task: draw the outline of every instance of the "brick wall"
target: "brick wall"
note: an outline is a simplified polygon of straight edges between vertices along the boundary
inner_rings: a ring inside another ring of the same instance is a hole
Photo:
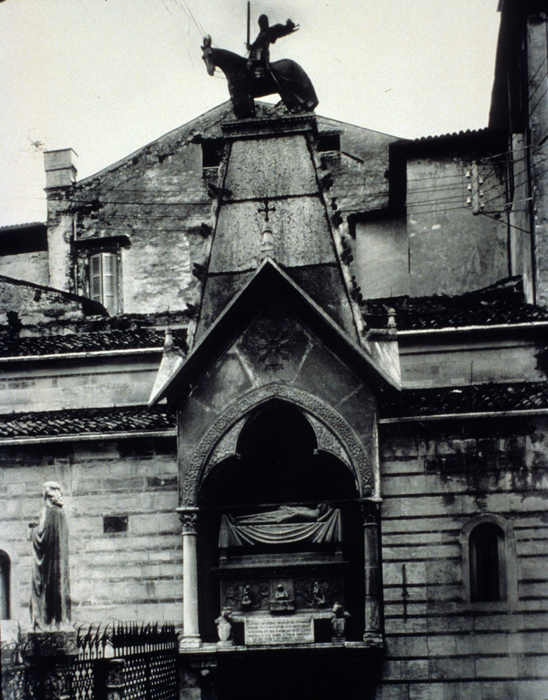
[[[4,448],[0,454],[0,548],[9,554],[12,565],[11,598],[11,617],[26,626],[28,622],[32,547],[28,537],[28,523],[37,519],[42,505],[42,484],[47,480],[56,480],[63,486],[69,523],[71,590],[74,623],[137,619],[182,622],[182,555],[179,520],[174,510],[178,504],[178,483],[175,439],[148,439],[52,444],[15,448]],[[104,516],[127,516],[127,532],[104,532]],[[4,633],[11,626],[2,622]]]
[[[548,535],[545,494],[548,451],[546,418],[526,418],[382,426],[382,545],[387,653],[383,676],[384,682],[378,698],[400,700],[471,698],[483,700],[510,698],[533,700],[548,697],[548,570],[546,566]],[[486,518],[502,524],[505,534],[507,589],[507,601],[470,603],[467,535],[472,525]]]

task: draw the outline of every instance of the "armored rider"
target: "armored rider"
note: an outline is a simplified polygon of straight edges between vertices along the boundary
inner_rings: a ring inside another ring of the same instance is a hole
[[[270,58],[269,46],[277,41],[277,39],[292,33],[298,29],[298,25],[288,19],[285,24],[277,24],[269,27],[269,20],[267,16],[263,14],[259,18],[258,23],[260,28],[260,32],[254,42],[249,45],[249,56],[247,64],[247,69],[257,78],[264,78],[268,75]]]

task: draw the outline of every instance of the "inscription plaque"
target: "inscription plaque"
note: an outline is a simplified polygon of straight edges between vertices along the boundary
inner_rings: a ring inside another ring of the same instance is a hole
[[[297,615],[276,618],[260,615],[246,618],[245,623],[245,645],[305,644],[314,642],[314,626],[313,617]]]

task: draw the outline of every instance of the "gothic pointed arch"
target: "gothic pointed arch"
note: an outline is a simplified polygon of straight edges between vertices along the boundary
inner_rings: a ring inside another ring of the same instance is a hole
[[[335,456],[350,470],[354,478],[358,494],[362,497],[372,495],[375,487],[375,470],[362,444],[348,422],[335,410],[325,402],[312,394],[283,384],[273,383],[250,391],[232,404],[208,429],[200,441],[189,463],[184,466],[184,479],[182,487],[182,505],[187,506],[197,505],[201,485],[214,466],[230,456],[235,456],[238,438],[248,416],[261,405],[273,400],[284,401],[297,408],[306,416],[315,434],[319,449]]]

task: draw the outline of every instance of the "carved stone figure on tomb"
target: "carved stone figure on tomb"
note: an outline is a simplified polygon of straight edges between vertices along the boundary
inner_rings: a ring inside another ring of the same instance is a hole
[[[346,621],[351,615],[343,609],[345,608],[340,603],[336,602],[333,607],[333,616],[331,620],[332,632],[332,642],[344,642],[346,638],[345,633]]]
[[[272,583],[271,596],[269,608],[271,612],[291,612],[295,609],[294,590],[294,586],[293,581],[285,580],[283,581],[273,581]]]
[[[244,588],[241,599],[240,604],[242,608],[248,608],[252,606],[253,602],[251,598],[251,589],[249,585],[246,585]]]
[[[320,606],[325,605],[326,600],[325,598],[325,594],[320,584],[316,581],[313,586],[313,601],[316,606]]]
[[[276,587],[275,598],[279,600],[285,600],[289,597],[287,592],[283,584],[278,584]]]
[[[317,544],[330,543],[341,543],[342,537],[341,510],[330,507],[327,503],[321,503],[314,507],[281,505],[276,510],[236,517],[229,514],[222,515],[219,537],[219,548],[224,549],[231,547],[254,546],[259,543],[272,545],[305,542]]]
[[[276,510],[238,518],[238,524],[280,523],[303,522],[316,522],[324,519],[330,510],[326,503],[320,503],[314,508],[302,506],[295,506],[281,505]]]
[[[43,492],[44,505],[38,523],[31,523],[31,538],[33,546],[32,580],[31,585],[31,619],[34,628],[42,630],[70,629],[71,611],[69,574],[69,559],[68,526],[65,512],[63,508],[62,490],[59,484],[52,481],[44,483]]]
[[[232,626],[230,618],[230,610],[225,608],[222,611],[220,616],[215,620],[217,627],[218,632],[219,640],[221,644],[226,644],[230,642],[232,634]]]

